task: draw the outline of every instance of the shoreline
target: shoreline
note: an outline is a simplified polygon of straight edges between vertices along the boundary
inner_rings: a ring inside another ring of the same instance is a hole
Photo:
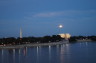
[[[47,43],[32,43],[28,44],[16,45],[4,46],[0,46],[0,49],[15,49],[19,48],[30,47],[41,46],[45,46],[54,45],[58,45],[70,43],[67,41],[59,41],[61,42],[57,42]]]
[[[93,40],[89,39],[85,39],[87,40],[77,40],[77,42],[91,42]]]

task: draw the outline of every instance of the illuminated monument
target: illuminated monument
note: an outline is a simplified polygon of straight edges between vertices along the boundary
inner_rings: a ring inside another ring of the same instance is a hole
[[[68,39],[72,36],[68,33],[64,33],[66,34],[61,33],[63,34],[58,34],[63,38]]]
[[[22,39],[22,29],[20,27],[20,39]]]

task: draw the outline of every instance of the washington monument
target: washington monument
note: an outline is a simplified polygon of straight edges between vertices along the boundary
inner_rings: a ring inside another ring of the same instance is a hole
[[[20,27],[20,39],[22,39],[22,29]]]

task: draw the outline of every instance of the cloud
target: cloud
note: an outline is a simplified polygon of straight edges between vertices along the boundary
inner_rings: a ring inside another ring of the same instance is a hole
[[[32,16],[33,17],[50,17],[59,16],[63,14],[63,12],[49,12],[45,13],[39,13]]]
[[[71,18],[75,17],[80,18],[82,17],[83,18],[89,17],[87,18],[92,17],[96,17],[96,10],[68,10],[64,11],[59,11],[55,12],[57,11],[53,12],[45,12],[37,13],[33,12],[35,13],[30,13],[26,16],[23,18],[31,20],[34,18],[50,18],[57,17],[58,18],[59,17],[68,18],[72,17]]]

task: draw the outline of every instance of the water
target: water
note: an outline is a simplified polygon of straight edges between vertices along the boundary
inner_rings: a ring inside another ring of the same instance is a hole
[[[82,43],[77,43],[71,44],[67,44],[52,46],[45,46],[33,47],[27,48],[27,47],[20,49],[1,49],[0,52],[0,63],[96,63],[96,43],[92,42],[86,42]]]

